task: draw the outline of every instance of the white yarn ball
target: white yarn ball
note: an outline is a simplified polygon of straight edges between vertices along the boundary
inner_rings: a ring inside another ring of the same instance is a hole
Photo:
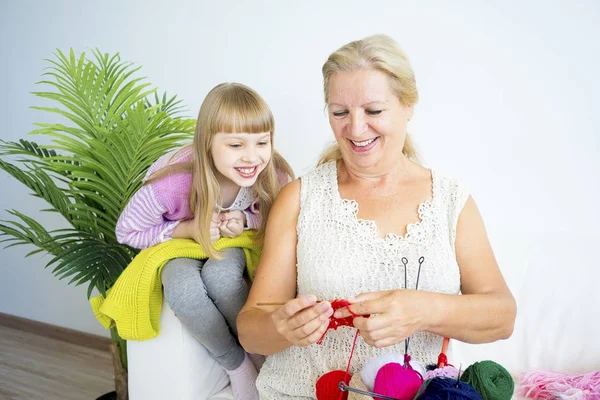
[[[426,368],[420,361],[416,360],[412,360],[409,362],[412,368],[417,372],[424,378],[426,373]]]
[[[374,384],[377,373],[383,366],[389,363],[393,362],[402,364],[404,357],[402,354],[389,353],[385,353],[373,358],[372,358],[365,362],[362,369],[360,373],[363,383],[368,387],[369,391],[372,391],[374,387]]]

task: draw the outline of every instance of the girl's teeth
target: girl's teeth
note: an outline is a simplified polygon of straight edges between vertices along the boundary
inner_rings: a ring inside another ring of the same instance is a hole
[[[376,139],[374,138],[369,140],[360,142],[352,141],[353,144],[358,147],[364,147],[368,145],[374,141]]]
[[[254,172],[255,168],[239,168],[240,171],[245,174],[250,174]]]

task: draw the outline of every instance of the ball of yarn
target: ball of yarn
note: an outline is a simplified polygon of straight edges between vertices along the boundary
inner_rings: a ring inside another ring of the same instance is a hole
[[[385,365],[389,363],[396,363],[404,365],[404,354],[392,353],[385,353],[375,357],[374,357],[365,362],[360,373],[362,379],[369,391],[373,391],[375,379],[379,370]],[[411,359],[409,363],[413,369],[424,377],[426,372],[425,367],[422,363],[417,360],[413,360]]]
[[[440,377],[436,377],[424,383],[422,393],[418,398],[420,400],[482,400],[480,393],[475,390],[472,386],[467,383],[459,381],[455,379]]]
[[[341,370],[334,370],[323,375],[316,381],[316,396],[317,400],[336,400],[340,398],[340,393],[343,393],[341,399],[346,400],[348,399],[348,392],[342,392],[339,388],[339,382],[344,381],[347,385],[351,379],[351,375]]]
[[[370,391],[362,380],[360,374],[355,374],[350,381],[349,386],[353,388],[365,391]],[[368,398],[363,395],[364,394],[360,394],[353,392],[349,392],[348,399],[349,400],[364,400]]]
[[[511,400],[514,390],[514,380],[505,368],[493,361],[488,360],[486,361],[476,362],[465,370],[460,379],[474,387],[481,395],[484,400]]]
[[[388,363],[381,368],[376,375],[373,392],[382,395],[395,398],[401,400],[412,400],[423,383],[423,379],[421,375],[411,368],[408,368],[398,363]]]
[[[458,371],[455,367],[448,365],[428,371],[425,372],[424,379],[427,380],[432,379],[436,377],[445,377],[454,379],[458,379]]]
[[[409,364],[413,369],[414,370],[420,374],[423,379],[424,379],[426,373],[426,369],[424,364],[423,364],[417,360],[410,360]]]
[[[372,391],[374,386],[376,376],[378,371],[385,365],[389,363],[394,362],[401,364],[403,359],[403,355],[392,353],[385,353],[370,359],[365,362],[362,369],[360,373],[362,380],[370,391]]]

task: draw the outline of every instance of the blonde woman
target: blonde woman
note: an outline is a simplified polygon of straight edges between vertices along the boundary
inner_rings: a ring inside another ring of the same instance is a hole
[[[190,238],[199,243],[210,257],[208,260],[174,259],[165,265],[161,274],[166,301],[181,321],[228,373],[236,400],[258,400],[255,382],[257,371],[245,352],[236,340],[236,318],[247,297],[249,288],[244,276],[246,263],[244,253],[240,248],[232,248],[217,255],[212,244],[221,237],[237,237],[245,229],[257,229],[259,240],[264,235],[266,220],[272,204],[281,187],[294,175],[290,166],[273,148],[274,120],[268,105],[254,90],[238,83],[223,83],[212,89],[205,99],[200,109],[193,143],[159,159],[148,171],[144,186],[134,195],[119,218],[116,231],[119,242],[141,249],[149,247],[173,238]]]
[[[301,179],[288,184],[279,195],[269,218],[263,253],[249,297],[238,318],[239,340],[248,351],[269,355],[260,372],[257,382],[261,400],[315,399],[315,384],[319,377],[331,370],[345,370],[356,330],[346,327],[328,331],[321,345],[314,343],[326,332],[329,317],[346,317],[351,313],[345,309],[334,312],[330,302],[335,299],[348,299],[352,312],[372,318],[356,317],[353,322],[361,337],[357,342],[350,373],[357,374],[366,360],[384,353],[404,353],[404,340],[410,337],[409,355],[425,364],[435,363],[445,337],[472,343],[489,342],[509,337],[512,333],[516,310],[515,303],[496,262],[475,203],[462,183],[419,164],[407,131],[418,97],[414,75],[406,56],[388,36],[377,35],[347,44],[331,54],[323,67],[325,98],[330,122],[337,144],[326,152],[319,165]],[[257,302],[282,302],[282,306],[258,307]],[[415,290],[418,275],[419,289]]]

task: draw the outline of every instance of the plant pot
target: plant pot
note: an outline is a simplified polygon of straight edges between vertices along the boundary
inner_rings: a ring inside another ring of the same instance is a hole
[[[116,390],[105,394],[97,398],[96,400],[116,400],[118,399]]]

